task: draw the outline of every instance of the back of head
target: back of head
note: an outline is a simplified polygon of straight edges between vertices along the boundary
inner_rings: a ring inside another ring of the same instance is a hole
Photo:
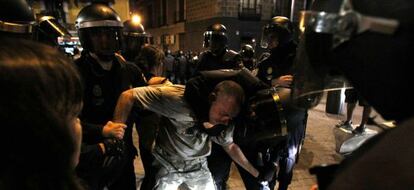
[[[161,64],[164,59],[164,54],[161,49],[153,45],[145,45],[141,50],[139,55],[137,59],[138,65],[143,71],[144,73],[148,73],[149,72],[158,75],[162,73],[157,73],[158,69],[160,69]]]
[[[216,85],[213,91],[217,96],[223,95],[227,96],[231,96],[235,98],[237,105],[242,105],[244,102],[245,98],[245,94],[243,88],[237,83],[233,81],[229,80],[226,80],[221,82]]]
[[[11,1],[7,0],[0,0],[0,35],[4,37],[4,36],[11,37],[16,37],[30,39],[32,38],[32,34],[34,30],[35,20],[33,12],[31,8],[25,0],[15,0]]]
[[[122,30],[123,24],[118,14],[110,7],[106,5],[102,4],[92,4],[83,8],[79,13],[77,17],[75,25],[78,30],[79,38],[84,49],[91,52],[95,53],[99,55],[112,55],[116,52],[120,50],[122,42]]]
[[[69,120],[76,117],[81,108],[82,92],[80,78],[76,70],[65,56],[60,54],[56,49],[30,41],[11,39],[2,39],[0,46],[0,85],[2,89],[2,97],[0,101],[0,118],[3,126],[2,133],[7,134],[0,141],[0,147],[4,152],[0,159],[1,170],[0,179],[0,189],[79,189],[73,175],[73,157],[75,148],[74,139],[71,132]]]

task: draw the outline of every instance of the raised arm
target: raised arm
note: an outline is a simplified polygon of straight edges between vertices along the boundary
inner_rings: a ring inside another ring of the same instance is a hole
[[[252,176],[257,177],[259,176],[259,172],[247,159],[237,144],[233,143],[231,143],[227,145],[223,145],[223,148],[232,159],[234,161],[242,167],[252,175]]]
[[[114,116],[113,120],[114,122],[125,123],[130,113],[134,103],[135,99],[135,98],[133,94],[133,89],[130,89],[123,92],[118,99],[118,101],[115,109]]]

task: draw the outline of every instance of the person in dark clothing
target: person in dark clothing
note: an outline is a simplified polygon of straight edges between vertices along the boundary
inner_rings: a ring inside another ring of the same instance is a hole
[[[173,81],[175,80],[174,65],[175,59],[171,52],[171,50],[166,50],[165,53],[165,58],[163,62],[163,71],[166,78],[168,78],[168,80]]]
[[[292,71],[293,62],[296,54],[296,48],[297,46],[293,39],[293,27],[291,22],[288,18],[280,16],[275,16],[270,23],[264,26],[262,36],[261,47],[269,49],[270,54],[259,63],[257,77],[269,85],[276,87],[281,87],[290,88],[293,80]],[[286,111],[286,117],[289,134],[286,147],[267,147],[268,154],[278,155],[280,156],[269,156],[274,157],[279,161],[279,175],[274,177],[269,183],[269,185],[272,190],[276,183],[276,179],[280,182],[279,186],[279,190],[286,190],[291,181],[293,173],[293,168],[299,153],[300,148],[302,144],[305,132],[305,128],[307,119],[307,110],[290,107]],[[246,152],[255,151],[254,148],[246,151]]]
[[[256,69],[257,65],[256,66],[257,62],[255,56],[255,51],[253,47],[249,44],[244,44],[239,52],[239,53],[241,57],[243,66],[250,70],[253,74],[254,75],[258,74],[256,73]]]
[[[221,24],[213,24],[207,28],[207,30],[204,34],[204,40],[203,47],[210,49],[201,53],[197,67],[197,72],[206,70],[227,69],[232,69],[241,68],[241,59],[238,53],[232,50],[228,49],[227,44],[228,43],[227,30],[225,26]]]
[[[259,62],[258,68],[258,72],[257,77],[263,81],[270,85],[276,85],[289,86],[292,80],[291,73],[291,69],[296,53],[296,48],[297,46],[293,39],[292,25],[289,19],[285,17],[277,16],[272,19],[272,23],[265,26],[263,30],[261,44],[262,48],[268,49],[270,54],[264,59]]]
[[[187,80],[188,69],[189,65],[187,57],[185,56],[183,51],[181,49],[177,54],[175,59],[176,67],[177,67],[176,72],[177,80],[176,80],[178,84],[183,84],[184,86]]]
[[[115,108],[118,97],[123,91],[133,87],[147,85],[138,67],[133,64],[127,62],[117,53],[121,47],[121,37],[122,23],[118,15],[114,10],[107,6],[102,4],[93,4],[83,8],[78,15],[76,22],[80,40],[84,49],[80,58],[74,62],[80,72],[84,87],[84,105],[80,117],[84,128],[82,152],[81,151],[80,162],[77,168],[78,175],[88,184],[91,189],[102,189],[106,187],[109,189],[136,189],[134,168],[133,161],[137,154],[136,150],[132,142],[132,121],[127,122],[127,125],[111,122],[113,112]]]
[[[365,131],[367,122],[368,122],[370,115],[371,111],[371,107],[365,99],[360,96],[358,92],[354,89],[346,89],[345,94],[345,102],[347,103],[346,120],[340,122],[337,126],[338,127],[342,127],[347,130],[351,130],[353,134],[363,134]],[[357,102],[359,102],[359,105],[363,107],[363,109],[361,121],[359,126],[354,129],[353,129],[352,125],[352,121],[353,115]]]
[[[138,56],[140,52],[142,47],[146,44],[148,35],[145,31],[145,29],[141,23],[134,22],[133,20],[128,20],[123,23],[123,33],[122,31],[124,41],[123,46],[122,56],[129,62],[135,62],[137,57]]]

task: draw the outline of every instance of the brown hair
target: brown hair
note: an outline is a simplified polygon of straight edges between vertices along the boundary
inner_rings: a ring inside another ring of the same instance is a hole
[[[0,148],[4,153],[0,159],[0,189],[82,189],[75,178],[73,165],[73,158],[75,146],[69,125],[69,119],[74,118],[81,111],[82,97],[82,91],[80,77],[69,59],[52,47],[25,40],[9,39],[1,39],[0,50],[0,84],[2,91],[0,101],[0,121],[2,121],[2,133],[7,134],[0,139]]]
[[[237,105],[241,106],[243,104],[245,97],[243,88],[237,83],[233,81],[227,80],[221,82],[216,85],[213,91],[216,95],[221,94],[230,96],[235,97]]]

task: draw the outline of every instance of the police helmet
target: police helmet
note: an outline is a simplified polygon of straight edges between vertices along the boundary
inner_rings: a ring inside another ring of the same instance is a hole
[[[79,38],[84,49],[97,54],[106,55],[110,55],[120,50],[122,42],[122,33],[121,35],[123,24],[119,16],[113,9],[106,5],[102,4],[92,4],[83,8],[78,15],[76,20],[75,25],[78,30]]]
[[[276,16],[274,17],[273,17],[270,23],[266,24],[263,28],[262,33],[261,46],[262,48],[266,48],[268,47],[270,38],[275,37],[276,37],[280,45],[288,42],[292,40],[293,38],[293,26],[291,22],[287,17],[281,16]]]
[[[135,22],[131,20],[128,20],[123,23],[123,32],[124,36],[145,36],[146,34],[144,26],[140,23]]]
[[[212,44],[212,43],[217,44],[220,46],[226,46],[227,44],[228,39],[227,35],[227,31],[226,27],[222,24],[216,23],[217,24],[210,25],[204,33],[204,40],[203,47],[207,48],[211,48]]]
[[[252,59],[254,57],[255,51],[253,47],[252,46],[248,44],[244,44],[241,48],[240,52],[238,53],[240,54],[242,58]]]
[[[38,21],[38,25],[36,29],[36,40],[50,45],[58,45],[57,43],[58,37],[68,38],[72,37],[71,36],[68,30],[64,27],[52,16],[44,15],[45,16],[41,16],[37,19]]]
[[[35,23],[35,18],[33,12],[31,8],[25,0],[12,0],[14,1],[6,0],[0,0],[0,34],[10,36],[31,38],[31,35],[34,29]]]
[[[133,59],[138,55],[141,49],[144,44],[149,44],[149,37],[145,31],[144,26],[140,23],[133,20],[128,20],[123,23],[124,27],[123,29],[124,47],[124,51],[125,57],[127,60],[132,58]]]

